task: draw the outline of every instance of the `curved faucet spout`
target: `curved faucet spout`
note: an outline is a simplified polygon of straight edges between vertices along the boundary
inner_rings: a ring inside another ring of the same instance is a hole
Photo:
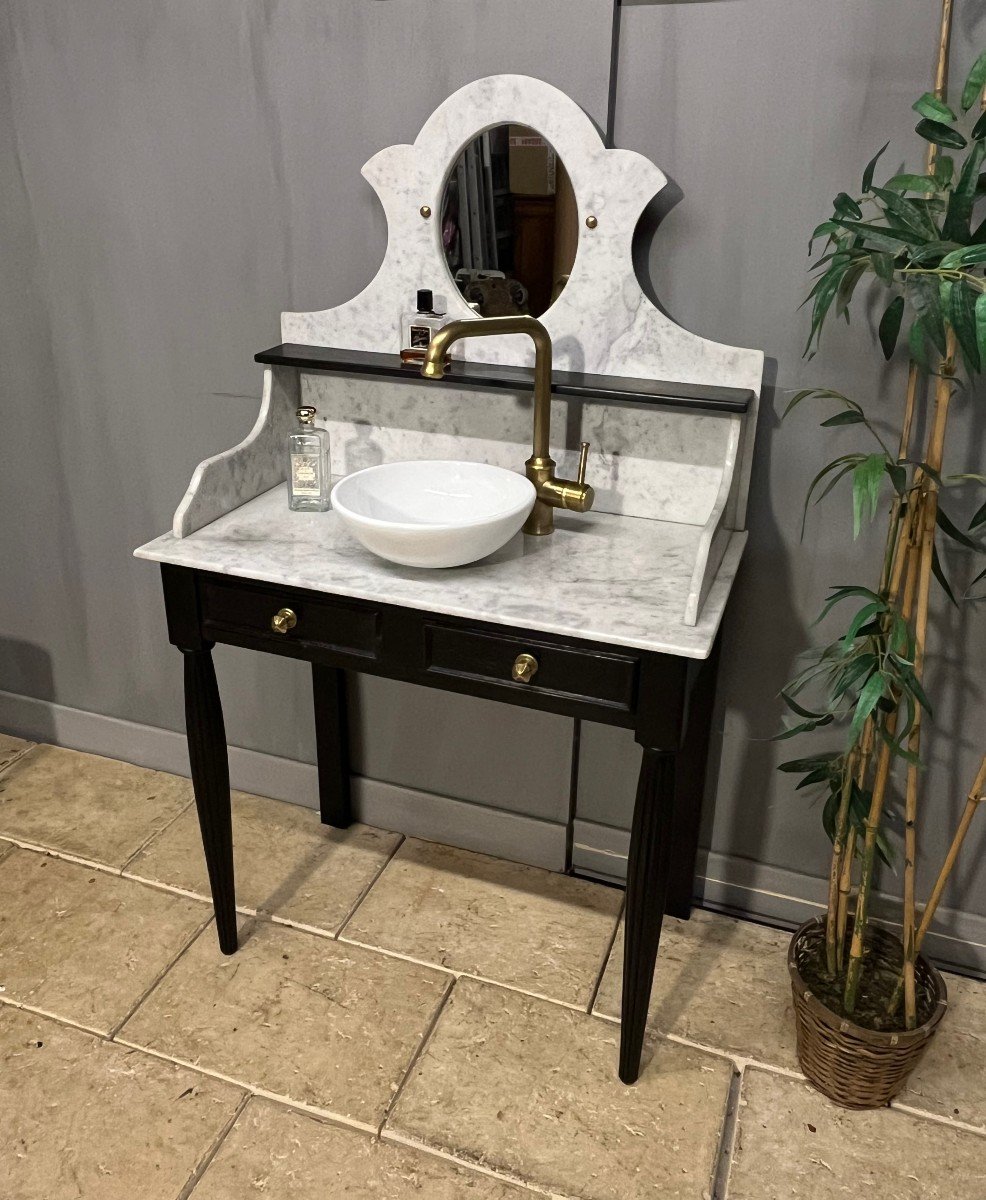
[[[525,465],[526,473],[538,490],[534,508],[524,527],[525,533],[544,534],[553,532],[553,507],[562,507],[582,512],[590,509],[594,498],[593,488],[584,482],[585,449],[580,464],[579,479],[574,481],[556,478],[549,449],[550,431],[552,350],[549,332],[539,321],[529,315],[511,315],[470,320],[453,320],[441,328],[433,337],[427,349],[421,373],[425,378],[440,379],[445,376],[445,361],[452,344],[463,338],[522,333],[532,338],[535,348],[532,455]]]

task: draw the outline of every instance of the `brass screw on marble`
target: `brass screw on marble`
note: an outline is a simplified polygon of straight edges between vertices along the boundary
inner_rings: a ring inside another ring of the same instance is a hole
[[[432,211],[430,205],[422,205],[419,210],[421,217],[425,219],[429,219],[431,215]]]
[[[585,222],[586,226],[590,229],[595,229],[598,223],[597,219],[594,215],[590,215],[586,217]]]

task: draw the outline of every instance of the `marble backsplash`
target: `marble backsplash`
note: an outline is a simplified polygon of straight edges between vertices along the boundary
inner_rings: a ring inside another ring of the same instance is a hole
[[[597,511],[701,525],[708,519],[717,496],[738,419],[728,415],[555,399],[552,403],[551,449],[561,475],[575,475],[580,440],[591,442],[587,479],[595,489]],[[520,470],[530,454],[532,427],[531,394],[460,389],[447,385],[385,382],[334,375],[302,375],[302,403],[316,407],[319,423],[330,433],[333,475],[341,475],[384,462],[428,458],[463,458]]]

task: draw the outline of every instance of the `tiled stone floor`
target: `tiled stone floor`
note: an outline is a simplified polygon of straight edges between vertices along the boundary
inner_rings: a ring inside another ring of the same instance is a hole
[[[314,812],[241,794],[234,798],[241,949],[228,959],[216,948],[190,786],[177,777],[0,735],[0,1197],[4,1200],[238,1200],[255,1195],[272,1200],[405,1200],[508,1200],[534,1194],[584,1200],[831,1200],[855,1193],[876,1200],[972,1200],[986,1196],[986,985],[951,977],[948,1020],[909,1088],[894,1108],[859,1114],[837,1109],[803,1083],[794,1053],[783,933],[707,913],[665,925],[642,1079],[628,1089],[616,1077],[622,936],[620,891],[357,825],[343,833],[321,827]]]

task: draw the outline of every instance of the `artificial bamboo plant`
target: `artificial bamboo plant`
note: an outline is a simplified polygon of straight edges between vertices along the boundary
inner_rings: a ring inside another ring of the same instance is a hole
[[[839,749],[783,763],[781,769],[802,776],[797,788],[820,788],[825,796],[823,823],[832,843],[824,951],[818,970],[819,995],[836,1011],[872,1028],[914,1028],[920,1017],[914,966],[923,939],[986,783],[985,756],[953,843],[919,923],[915,897],[916,825],[920,793],[922,721],[933,714],[923,683],[929,613],[933,603],[959,603],[938,556],[939,536],[979,553],[986,522],[982,475],[946,475],[943,469],[950,402],[960,388],[967,397],[986,368],[986,223],[981,211],[986,193],[986,50],[973,65],[956,106],[946,101],[947,39],[945,32],[935,89],[916,100],[917,133],[927,144],[926,174],[897,174],[875,183],[884,146],[865,168],[858,196],[843,192],[834,199],[832,216],[813,231],[812,246],[824,241],[810,295],[811,327],[806,354],[813,354],[828,318],[845,316],[863,291],[879,299],[878,341],[887,360],[905,343],[910,369],[897,447],[888,446],[861,404],[831,389],[798,391],[786,412],[809,399],[835,409],[822,428],[855,426],[871,444],[825,464],[810,485],[804,508],[826,497],[842,479],[851,481],[854,536],[882,510],[888,513],[886,548],[871,582],[833,588],[821,616],[855,605],[841,637],[810,654],[808,665],[781,694],[796,719],[782,738],[830,726],[845,731]],[[898,979],[869,979],[864,956],[876,862],[890,856],[890,796],[903,775],[903,966]],[[978,495],[963,521],[943,503],[943,493],[957,484]],[[926,404],[927,441],[923,453],[912,444]],[[963,601],[984,589],[985,569],[969,583]]]

